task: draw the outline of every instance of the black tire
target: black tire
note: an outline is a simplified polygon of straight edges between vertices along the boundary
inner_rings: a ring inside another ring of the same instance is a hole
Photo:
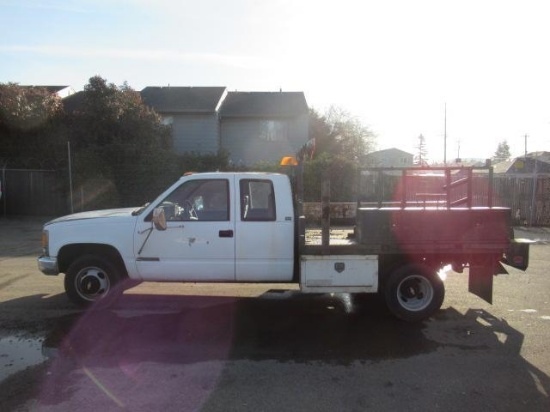
[[[397,317],[406,321],[413,322],[425,320],[439,310],[443,303],[445,292],[444,283],[434,271],[423,265],[419,264],[409,264],[395,270],[390,275],[385,285],[385,297],[386,303],[390,311]]]
[[[69,298],[75,303],[84,307],[99,301],[103,304],[110,304],[119,297],[122,291],[118,284],[121,279],[120,271],[117,268],[111,261],[103,257],[92,255],[85,255],[78,258],[71,263],[67,270],[64,282],[65,290]]]

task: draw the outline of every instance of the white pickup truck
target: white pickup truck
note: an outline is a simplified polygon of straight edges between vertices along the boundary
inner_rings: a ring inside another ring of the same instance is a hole
[[[78,213],[53,220],[45,224],[42,237],[43,255],[37,259],[39,268],[46,275],[65,273],[65,288],[69,298],[83,306],[97,301],[108,302],[122,292],[121,284],[146,281],[165,282],[237,282],[298,283],[304,293],[372,293],[383,292],[390,310],[401,319],[415,321],[427,318],[441,307],[444,297],[444,285],[438,273],[446,264],[458,272],[470,264],[470,290],[490,301],[492,293],[492,276],[500,272],[496,265],[503,260],[523,269],[527,267],[528,247],[515,248],[512,257],[508,209],[485,208],[478,217],[471,217],[479,211],[464,214],[462,209],[455,214],[452,209],[422,210],[399,208],[359,209],[355,240],[342,244],[309,245],[305,240],[305,223],[295,211],[295,199],[290,180],[286,175],[273,173],[216,173],[191,174],[182,177],[155,200],[143,207]],[[421,230],[429,236],[423,237],[413,222],[431,222],[435,225],[445,225],[443,219],[459,221],[460,233],[439,233]],[[489,236],[481,226],[488,222],[496,232]],[[412,231],[416,234],[411,239],[403,235]],[[502,226],[492,223],[503,220]]]

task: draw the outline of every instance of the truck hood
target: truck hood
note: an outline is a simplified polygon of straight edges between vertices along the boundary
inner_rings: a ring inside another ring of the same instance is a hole
[[[133,211],[138,208],[128,208],[114,209],[91,211],[84,212],[63,216],[53,220],[46,223],[46,225],[57,223],[88,219],[106,218],[121,217],[130,217]]]

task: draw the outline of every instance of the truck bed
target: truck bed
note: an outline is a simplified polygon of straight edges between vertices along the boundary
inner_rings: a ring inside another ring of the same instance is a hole
[[[304,254],[370,254],[415,253],[500,253],[506,250],[513,235],[510,231],[510,210],[505,208],[392,208],[384,207],[382,208],[360,208],[357,212],[357,220],[355,228],[331,228],[329,243],[323,247],[321,229],[312,228],[305,230]]]

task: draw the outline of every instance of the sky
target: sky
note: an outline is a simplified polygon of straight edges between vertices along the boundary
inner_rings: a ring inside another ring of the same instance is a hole
[[[309,106],[322,112],[332,105],[345,109],[376,133],[379,150],[393,147],[415,153],[419,134],[424,135],[429,160],[443,161],[445,135],[447,144],[446,158],[490,158],[500,142],[507,141],[514,157],[526,152],[550,150],[550,23],[550,5],[549,1],[467,0],[181,0],[0,0],[0,83],[15,82],[24,85],[69,85],[79,92],[91,76],[98,75],[117,85],[126,82],[137,91],[148,86],[225,86],[231,91],[303,91]]]

